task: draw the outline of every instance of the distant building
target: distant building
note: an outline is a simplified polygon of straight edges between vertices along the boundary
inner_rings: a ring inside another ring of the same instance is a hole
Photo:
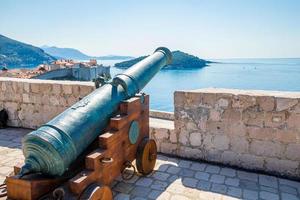
[[[68,60],[62,59],[54,62],[48,65],[40,65],[38,68],[44,67],[42,68],[45,69],[45,72],[34,77],[32,78],[39,79],[66,79],[77,80],[90,81],[98,77],[99,76],[103,76],[110,77],[110,67],[97,64],[97,60],[93,59],[87,62],[77,62],[73,60]]]

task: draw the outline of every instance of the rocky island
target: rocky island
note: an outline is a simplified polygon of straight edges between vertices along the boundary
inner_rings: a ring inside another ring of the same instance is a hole
[[[186,53],[181,51],[174,51],[172,52],[173,56],[173,61],[171,65],[168,65],[163,68],[164,69],[196,69],[201,68],[206,66],[210,63],[213,63],[210,61],[208,61]],[[142,56],[131,60],[125,61],[118,63],[115,64],[115,67],[119,68],[124,69],[128,68],[133,65],[145,58],[146,56]]]

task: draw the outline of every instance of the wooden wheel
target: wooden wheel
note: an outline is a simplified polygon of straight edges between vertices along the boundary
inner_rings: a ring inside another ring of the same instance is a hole
[[[157,147],[155,141],[146,137],[146,138],[143,139],[139,145],[137,151],[136,160],[136,164],[138,172],[144,175],[146,175],[150,174],[153,170],[156,162],[157,154]]]
[[[79,199],[82,200],[112,200],[113,198],[112,192],[110,188],[107,186],[100,186],[96,184],[91,184],[91,185],[86,188],[86,189],[82,194]]]

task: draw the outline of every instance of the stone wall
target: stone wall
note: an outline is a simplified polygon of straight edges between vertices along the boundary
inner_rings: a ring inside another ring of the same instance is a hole
[[[292,92],[248,91],[221,89],[203,89],[192,91],[175,91],[175,114],[158,111],[150,111],[150,137],[156,140],[159,151],[165,153],[183,157],[221,163],[253,170],[259,170],[276,173],[287,176],[300,178],[300,93]],[[28,79],[0,78],[0,109],[5,108],[9,114],[9,125],[17,127],[36,128],[45,123],[94,90],[94,84],[90,82],[36,80]]]
[[[300,178],[300,93],[292,92],[248,91],[220,89],[202,89],[193,91],[181,91],[175,92],[175,133],[166,136],[169,140],[167,153],[171,153],[183,157],[199,159],[231,165],[253,170],[260,170],[270,172],[274,172],[283,175]]]
[[[0,79],[0,109],[5,108],[8,112],[9,116],[9,120],[8,124],[15,127],[36,128],[45,123],[57,115],[76,102],[81,98],[85,96],[94,90],[94,82],[61,81],[42,80],[32,79],[0,78]]]

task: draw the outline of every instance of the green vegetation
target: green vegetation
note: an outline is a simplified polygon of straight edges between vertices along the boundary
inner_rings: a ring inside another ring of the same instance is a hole
[[[172,52],[173,56],[173,61],[171,65],[168,65],[163,68],[165,69],[188,69],[201,68],[207,66],[211,61],[204,60],[192,55],[179,51],[174,51]],[[140,61],[146,57],[148,56],[142,56],[135,59],[118,63],[115,64],[115,67],[120,68],[126,69]]]
[[[45,53],[42,49],[8,38],[2,35],[0,35],[0,66],[7,66],[8,68],[13,67],[33,67],[43,63],[49,63],[57,59]]]

